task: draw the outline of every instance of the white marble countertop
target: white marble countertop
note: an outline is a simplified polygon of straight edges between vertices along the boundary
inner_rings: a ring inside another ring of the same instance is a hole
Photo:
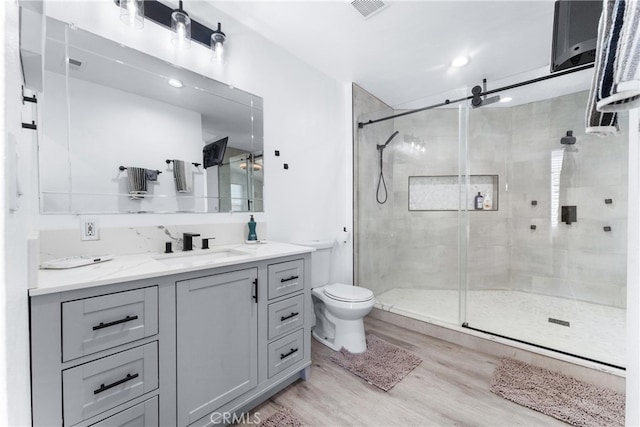
[[[38,270],[38,283],[37,287],[29,289],[29,295],[34,296],[106,285],[129,281],[151,278],[212,268],[227,266],[313,252],[314,248],[278,242],[213,246],[206,250],[199,249],[187,252],[178,252],[171,254],[148,253],[132,255],[115,256],[112,260],[80,267],[58,270],[42,269]]]

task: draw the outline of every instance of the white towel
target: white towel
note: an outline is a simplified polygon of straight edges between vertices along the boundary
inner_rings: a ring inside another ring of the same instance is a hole
[[[599,24],[594,77],[591,88],[590,99],[587,107],[586,118],[586,132],[603,136],[618,132],[616,112],[629,110],[640,106],[640,33],[639,29],[640,17],[640,0],[603,0],[603,9]]]
[[[608,74],[598,98],[597,109],[604,112],[626,111],[640,106],[640,70],[639,66],[640,56],[640,34],[638,26],[640,18],[640,3],[636,0],[615,0],[611,20],[611,35],[608,41],[608,50],[606,60]]]
[[[612,15],[614,7],[614,1],[603,0],[603,8],[598,27],[598,31],[594,74],[592,79],[591,88],[586,111],[586,133],[602,136],[618,133],[619,129],[617,121],[617,114],[598,111],[596,107],[603,84],[603,81],[606,84],[605,74],[607,64],[608,44],[611,38],[612,20]],[[606,76],[611,77],[609,72]]]
[[[190,164],[182,160],[175,160],[174,158],[173,163],[174,164],[173,171],[176,184],[176,188],[177,192],[182,193],[187,193],[192,191],[192,175],[188,167]]]

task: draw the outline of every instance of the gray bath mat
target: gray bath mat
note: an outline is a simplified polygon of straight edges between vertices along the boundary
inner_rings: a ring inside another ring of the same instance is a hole
[[[259,425],[262,427],[300,427],[304,424],[287,408],[281,408],[280,410],[263,421]]]
[[[563,421],[575,426],[624,426],[625,395],[603,387],[599,387],[543,368],[537,367],[512,359],[502,359],[494,372],[490,388],[492,392],[506,399]]]
[[[371,334],[366,336],[367,346],[367,350],[361,354],[353,354],[343,348],[331,356],[330,360],[336,363],[361,378],[387,392],[411,371],[421,363],[422,359],[415,355],[403,349],[389,343]]]

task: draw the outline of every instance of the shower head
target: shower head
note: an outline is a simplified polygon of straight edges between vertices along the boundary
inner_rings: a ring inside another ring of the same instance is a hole
[[[573,131],[569,130],[566,132],[566,136],[562,137],[560,141],[561,144],[570,145],[572,145],[576,143],[576,138],[577,137],[573,136]]]
[[[395,131],[384,144],[380,145],[379,143],[376,147],[380,150],[384,149],[399,132],[400,131]]]

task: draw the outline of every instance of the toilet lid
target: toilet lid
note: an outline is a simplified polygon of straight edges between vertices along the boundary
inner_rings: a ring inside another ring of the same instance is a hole
[[[370,300],[374,297],[372,291],[368,289],[356,286],[341,284],[339,283],[326,286],[324,289],[324,293],[330,298],[337,300],[348,302],[361,302]]]

